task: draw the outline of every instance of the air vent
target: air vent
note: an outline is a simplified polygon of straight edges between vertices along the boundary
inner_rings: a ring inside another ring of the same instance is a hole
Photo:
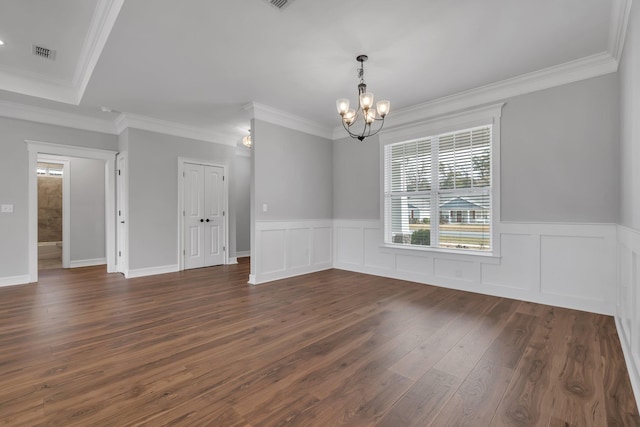
[[[33,44],[32,47],[32,54],[36,56],[54,61],[56,55],[56,51],[51,49],[40,46]]]
[[[293,0],[264,0],[265,2],[273,7],[278,9],[281,10],[288,6]]]

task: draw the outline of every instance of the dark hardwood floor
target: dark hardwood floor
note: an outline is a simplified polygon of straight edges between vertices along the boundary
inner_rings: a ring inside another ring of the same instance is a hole
[[[335,270],[254,286],[247,286],[248,265],[245,259],[240,265],[216,267],[128,280],[117,274],[104,274],[104,267],[42,271],[39,284],[0,288],[0,426],[127,426],[132,425],[245,426],[639,426],[639,417],[612,317]]]

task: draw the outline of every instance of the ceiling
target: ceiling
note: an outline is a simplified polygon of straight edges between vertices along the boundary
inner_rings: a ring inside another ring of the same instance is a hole
[[[624,11],[630,0],[384,0],[370,0],[365,3],[354,0],[293,0],[281,11],[264,0],[237,0],[225,2],[202,0],[4,0],[0,1],[0,37],[6,44],[0,47],[0,103],[7,106],[85,117],[90,121],[114,123],[120,111],[129,121],[162,124],[212,135],[209,139],[235,143],[248,131],[249,114],[243,107],[251,101],[331,131],[339,123],[335,105],[336,98],[351,97],[354,102],[357,82],[355,56],[362,53],[370,55],[365,67],[365,81],[377,98],[391,99],[391,114],[411,106],[602,54],[617,60],[624,26]],[[55,62],[30,54],[33,43],[56,50]],[[101,112],[101,107],[112,109],[112,113]]]

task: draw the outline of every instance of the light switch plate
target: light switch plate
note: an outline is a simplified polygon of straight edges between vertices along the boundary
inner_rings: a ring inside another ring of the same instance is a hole
[[[267,212],[268,210],[268,206],[265,202],[263,205],[263,212]]]
[[[3,204],[1,205],[0,206],[0,213],[13,213],[14,207],[14,205],[12,204]]]

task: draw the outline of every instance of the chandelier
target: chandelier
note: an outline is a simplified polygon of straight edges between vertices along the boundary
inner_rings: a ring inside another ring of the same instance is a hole
[[[250,130],[249,131],[249,135],[244,136],[242,139],[242,144],[248,148],[251,148],[252,142],[252,140]]]
[[[350,104],[349,99],[341,98],[336,101],[337,110],[341,117],[343,126],[351,137],[362,141],[367,137],[377,134],[382,128],[384,124],[384,120],[390,109],[390,101],[386,100],[381,100],[376,103],[376,108],[372,108],[374,103],[374,94],[367,91],[367,87],[364,81],[364,62],[368,60],[368,55],[360,55],[355,58],[360,64],[358,71],[358,75],[360,82],[358,85],[358,99],[359,101],[357,109],[349,108]],[[373,126],[377,121],[379,125]]]

